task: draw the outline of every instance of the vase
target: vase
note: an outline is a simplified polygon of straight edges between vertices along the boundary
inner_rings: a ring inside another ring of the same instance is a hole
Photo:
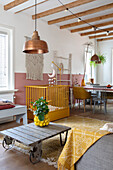
[[[90,81],[93,85],[94,83],[94,78],[91,78]]]
[[[85,81],[83,77],[81,84],[81,86],[85,86]]]
[[[39,120],[38,116],[35,115],[34,120],[34,124],[37,126],[42,126],[40,127],[45,126],[47,126],[48,125],[50,121],[49,122],[49,117],[47,113],[45,116],[44,114],[44,120],[42,121]]]

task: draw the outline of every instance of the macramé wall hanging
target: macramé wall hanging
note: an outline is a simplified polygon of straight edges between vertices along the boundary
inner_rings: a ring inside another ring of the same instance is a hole
[[[26,66],[25,64],[26,68],[26,79],[37,80],[43,80],[43,54],[26,54]],[[27,42],[29,40],[31,39],[29,37],[25,37]]]

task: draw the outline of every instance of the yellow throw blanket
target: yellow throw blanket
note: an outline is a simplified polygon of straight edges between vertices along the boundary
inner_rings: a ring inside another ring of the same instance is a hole
[[[87,149],[99,139],[103,136],[110,133],[111,132],[105,131],[103,131],[96,128],[92,129],[94,128],[89,129],[87,128],[73,128],[71,132],[66,143],[62,152],[58,160],[58,169],[61,170],[74,170],[74,165],[81,157],[87,150]]]

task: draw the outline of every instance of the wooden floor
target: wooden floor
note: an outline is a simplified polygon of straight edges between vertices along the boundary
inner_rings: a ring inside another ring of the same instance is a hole
[[[41,162],[38,163],[34,165],[29,161],[29,156],[24,154],[23,153],[16,150],[12,150],[14,149],[7,151],[5,151],[3,147],[0,144],[0,170],[55,170],[57,169],[52,166],[49,166],[48,164]],[[9,123],[5,123],[0,125],[0,130],[2,130],[17,126],[19,125],[15,122],[11,122]]]
[[[86,105],[86,112],[84,112],[84,109],[82,105],[80,109],[77,107],[75,107],[75,108],[71,110],[71,115],[76,115],[86,117],[88,117],[101,120],[112,121],[113,123],[113,101],[110,102],[112,103],[107,104],[107,112],[105,115],[104,110],[104,106],[102,106],[101,110],[100,107],[96,106],[95,111],[95,113],[93,113],[93,110],[92,111],[89,105]],[[93,105],[92,108],[93,109]]]
[[[54,170],[56,169],[52,166],[47,166],[49,165],[42,162],[40,162],[34,165],[31,162],[30,164],[29,158],[28,156],[23,154],[23,153],[13,150],[12,150],[5,152],[3,148],[0,145],[0,169],[3,170],[36,170],[34,169],[39,170]]]
[[[38,163],[34,165],[29,161],[29,156],[24,154],[23,153],[13,149],[8,151],[5,151],[3,147],[0,144],[0,170],[36,170],[55,170],[57,169],[52,166],[49,166],[48,164],[41,162]],[[94,115],[88,106],[86,107],[86,111],[84,114],[83,109],[83,107],[82,106],[80,110],[77,108],[71,110],[71,115],[76,115],[88,117],[95,118],[103,120],[113,121],[113,104],[112,104],[108,106],[108,112],[105,116],[103,109],[100,112],[100,110],[98,107],[95,113]],[[11,122],[9,123],[5,123],[0,125],[0,130],[2,130],[17,126],[19,125],[15,122]]]

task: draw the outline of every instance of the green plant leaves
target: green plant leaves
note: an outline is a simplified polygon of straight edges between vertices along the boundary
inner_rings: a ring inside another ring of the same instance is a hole
[[[102,63],[103,65],[106,61],[106,57],[103,55],[98,55],[100,60]]]
[[[33,108],[36,108],[35,112],[34,110],[34,115],[36,115],[40,117],[39,121],[40,119],[42,122],[42,118],[44,121],[44,115],[46,115],[49,111],[48,104],[49,103],[45,101],[47,100],[42,97],[40,98],[33,103]]]
[[[43,113],[38,116],[38,117],[40,121],[43,121],[45,117],[44,118],[44,113]]]
[[[95,68],[97,64],[96,65],[95,61],[90,61],[90,66],[94,66],[94,68]]]

